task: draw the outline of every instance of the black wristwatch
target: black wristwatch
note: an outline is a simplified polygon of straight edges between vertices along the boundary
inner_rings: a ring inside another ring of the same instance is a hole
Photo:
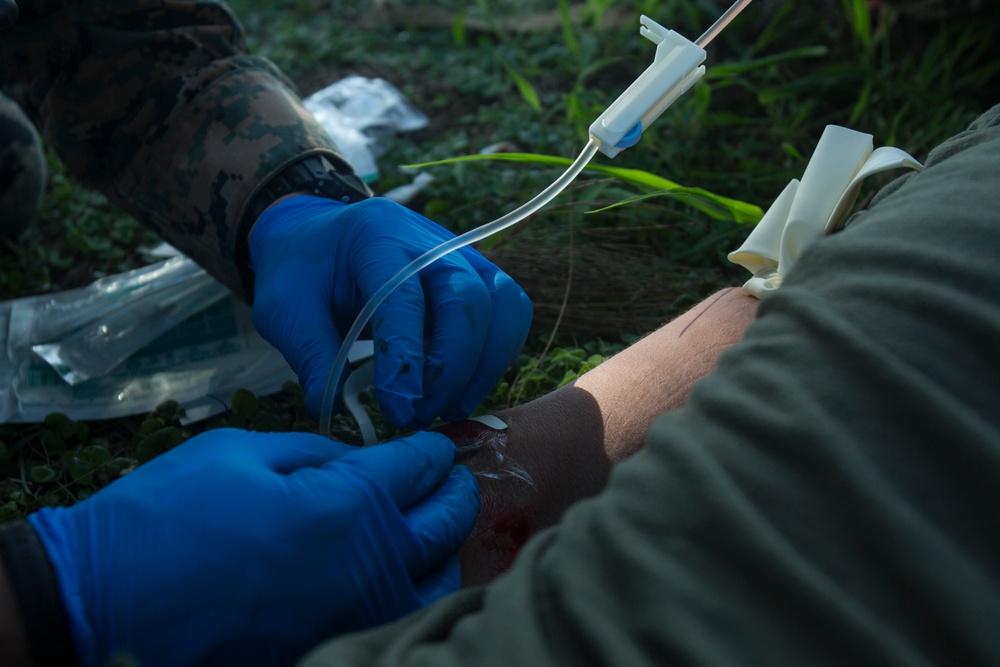
[[[259,216],[272,204],[280,198],[293,193],[307,193],[345,203],[357,203],[374,195],[366,184],[344,163],[339,167],[326,155],[312,155],[300,159],[283,169],[263,185],[247,209],[240,227],[236,249],[236,262],[247,298],[252,304],[254,279],[250,258],[249,245],[247,235]]]
[[[296,193],[306,193],[335,200],[344,203],[356,203],[372,196],[371,191],[361,179],[346,167],[338,169],[325,155],[313,155],[301,159],[285,168],[265,183],[254,199],[248,210],[247,218],[251,224],[273,203],[285,195]]]
[[[27,520],[17,520],[0,525],[0,558],[3,562],[15,597],[15,602],[21,613],[25,631],[29,654],[34,665],[59,667],[77,665],[75,647],[56,576],[46,551],[37,534]]]

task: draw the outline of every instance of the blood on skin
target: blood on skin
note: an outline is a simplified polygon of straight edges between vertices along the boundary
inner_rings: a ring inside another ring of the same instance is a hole
[[[507,434],[476,421],[468,420],[449,424],[436,429],[452,439],[459,451],[456,457],[456,463],[468,464],[472,470],[480,472],[481,506],[479,518],[471,539],[479,544],[481,557],[487,560],[486,566],[493,577],[510,567],[519,551],[532,535],[536,505],[531,502],[523,502],[524,487],[521,479],[508,479],[496,477],[503,460]]]
[[[482,507],[474,534],[484,548],[492,555],[491,566],[497,575],[509,568],[519,551],[532,535],[533,518],[536,508],[532,503],[521,507],[514,507],[502,502],[491,494],[485,494],[482,500]]]

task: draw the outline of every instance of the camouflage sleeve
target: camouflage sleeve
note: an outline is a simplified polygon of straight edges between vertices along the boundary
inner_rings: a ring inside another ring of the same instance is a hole
[[[89,1],[73,0],[19,0],[21,19],[0,44],[0,86],[21,105],[76,179],[98,190],[192,258],[229,287],[249,298],[245,243],[251,220],[246,210],[266,181],[294,161],[310,155],[323,155],[335,165],[350,171],[325,132],[304,108],[290,81],[268,60],[248,54],[239,22],[223,2],[179,0]]]

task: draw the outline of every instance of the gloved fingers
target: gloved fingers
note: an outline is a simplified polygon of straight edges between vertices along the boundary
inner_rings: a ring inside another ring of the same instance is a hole
[[[263,433],[230,428],[218,428],[201,433],[142,466],[131,475],[137,479],[142,478],[149,485],[171,478],[190,478],[213,466],[220,467],[227,471],[260,472],[268,470],[281,475],[288,475],[300,470],[319,468],[358,448],[309,433]]]
[[[450,471],[446,480],[428,496],[404,512],[404,520],[415,540],[414,552],[407,555],[406,560],[410,568],[410,576],[415,580],[421,580],[437,570],[448,560],[456,555],[460,546],[474,528],[480,509],[480,497],[478,484],[470,470],[464,466],[454,466]]]
[[[454,461],[455,447],[452,441],[441,433],[419,432],[375,446],[357,449],[348,453],[323,468],[366,477],[373,485],[385,491],[399,509],[406,509],[426,496],[447,478]]]
[[[343,254],[350,249],[338,249],[339,232],[343,229],[339,219],[349,208],[341,203],[318,197],[299,195],[274,205],[259,217],[250,240],[252,264],[256,275],[253,312],[255,325],[263,337],[278,348],[296,373],[306,392],[305,403],[311,416],[319,416],[332,362],[340,347],[341,338],[338,329],[350,315],[355,292]],[[341,384],[335,395],[340,396]]]
[[[507,368],[515,362],[524,344],[530,329],[533,309],[529,298],[516,282],[495,266],[484,260],[485,265],[478,270],[484,284],[488,286],[492,297],[492,320],[476,367],[470,380],[450,404],[437,414],[448,421],[459,421],[468,417],[489,393],[500,379]]]
[[[430,323],[430,335],[425,347],[422,394],[413,401],[408,411],[411,416],[406,425],[412,428],[424,428],[455,401],[472,379],[481,360],[494,315],[491,294],[481,278],[460,255],[444,258],[426,269],[420,276],[428,304]]]
[[[298,331],[299,335],[295,343],[296,356],[294,364],[286,357],[300,381],[305,394],[304,401],[307,413],[316,419],[321,413],[333,364],[342,340],[330,321],[330,325],[311,329],[302,326]],[[350,372],[350,368],[345,368],[340,377],[334,395],[339,407],[344,385]]]
[[[321,300],[322,291],[299,296],[296,301],[271,291],[258,289],[253,307],[253,319],[256,329],[266,340],[279,349],[297,376],[305,392],[305,406],[310,416],[317,417],[320,413],[332,364],[340,348],[341,338],[335,325],[329,304]],[[343,372],[335,395],[339,397],[348,373]]]
[[[459,557],[455,553],[442,567],[422,578],[415,583],[415,591],[421,607],[426,607],[439,599],[456,591],[461,587],[461,571]]]
[[[236,429],[219,429],[204,433],[192,439],[203,438],[220,431],[226,431],[233,440],[239,443],[241,449],[254,452],[259,462],[278,474],[290,474],[303,468],[318,468],[356,449],[355,447],[311,433],[287,432],[265,433],[244,431]]]
[[[412,403],[423,394],[425,295],[418,276],[413,276],[392,292],[373,314],[371,324],[374,347],[374,364],[376,395],[384,416],[396,426],[407,426],[412,420]],[[374,257],[363,262],[358,258],[360,265],[356,278],[366,301],[401,269],[412,260],[398,245],[382,244],[377,247],[369,246],[365,250],[373,253]]]

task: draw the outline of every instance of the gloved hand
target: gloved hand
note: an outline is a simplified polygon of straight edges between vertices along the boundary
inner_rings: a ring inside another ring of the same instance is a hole
[[[433,222],[389,200],[376,198],[349,205],[301,194],[274,205],[258,218],[251,237],[251,254],[255,275],[254,321],[259,333],[281,351],[305,387],[307,410],[318,416],[328,377],[342,339],[368,298],[410,261],[455,235]],[[375,345],[375,392],[385,418],[400,427],[423,428],[439,415],[450,421],[466,418],[485,397],[519,353],[529,330],[532,309],[528,297],[511,278],[471,248],[464,248],[433,263],[397,289],[376,312],[370,321]]]
[[[476,521],[479,506],[478,487],[468,468],[452,466],[455,447],[445,436],[427,431],[362,450],[306,433],[256,433],[228,429],[205,432],[70,508],[44,509],[29,517],[52,561],[66,605],[81,665],[97,667],[115,650],[129,650],[146,667],[203,664],[238,665],[289,664],[320,641],[338,633],[370,627],[398,617],[458,588],[457,549]]]

